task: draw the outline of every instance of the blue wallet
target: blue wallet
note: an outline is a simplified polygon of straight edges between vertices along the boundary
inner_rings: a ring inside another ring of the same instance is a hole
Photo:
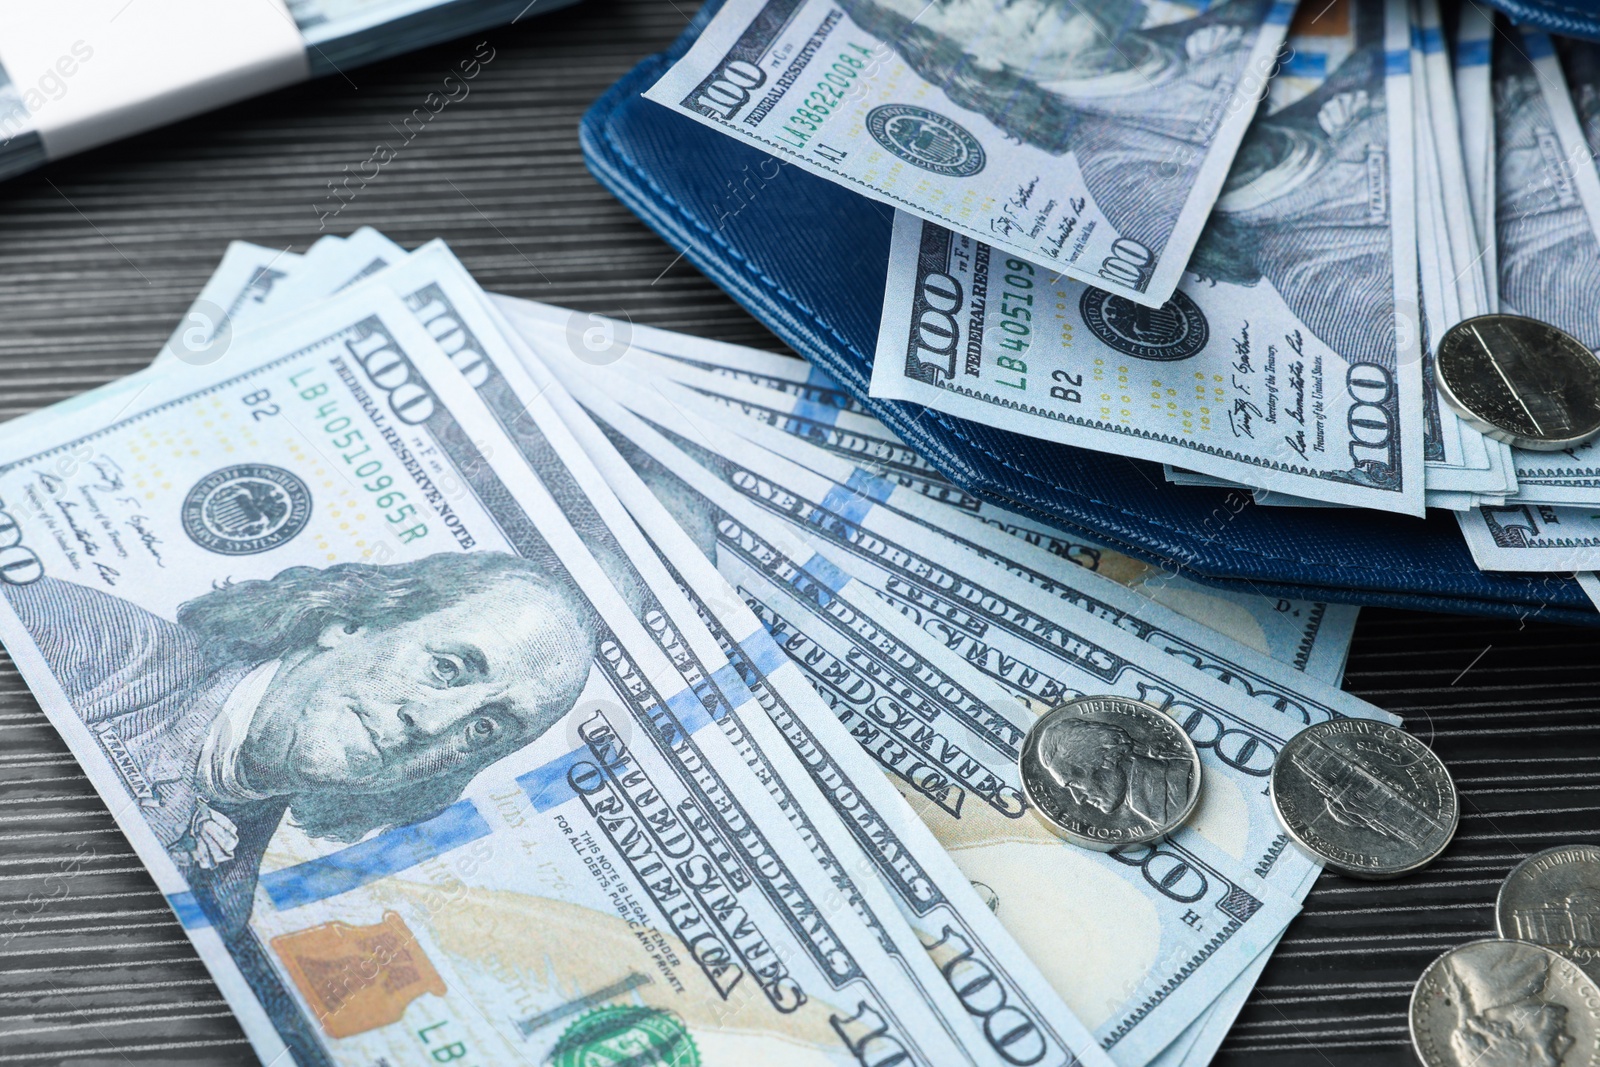
[[[977,495],[1204,581],[1272,596],[1590,623],[1600,617],[1575,580],[1566,576],[1484,573],[1475,567],[1452,515],[1436,512],[1424,520],[1363,510],[1258,507],[1246,491],[1171,486],[1154,464],[1023,437],[903,402],[872,399],[867,394],[886,278],[892,209],[783,163],[640,96],[686,50],[722,0],[710,0],[669,50],[643,61],[594,103],[580,125],[585,162],[602,184],[784,341],[833,377],[955,482]],[[1498,0],[1503,8],[1538,10],[1538,23],[1561,32],[1581,14],[1555,3]],[[1600,20],[1592,9],[1582,16],[1584,28],[1600,36]]]

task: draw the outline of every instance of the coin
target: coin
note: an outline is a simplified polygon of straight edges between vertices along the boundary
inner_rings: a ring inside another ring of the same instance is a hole
[[[1590,977],[1600,984],[1600,845],[1579,844],[1551,848],[1528,857],[1513,868],[1502,885],[1495,904],[1499,936],[1540,944],[1577,963]]]
[[[1481,940],[1453,948],[1431,962],[1415,986],[1410,1005],[1410,1029],[1414,1051],[1426,1067],[1600,1067],[1600,987],[1572,962],[1540,946],[1513,940]]]
[[[1533,318],[1493,313],[1466,319],[1447,330],[1438,343],[1435,356],[1436,374],[1441,395],[1467,423],[1490,438],[1530,450],[1551,451],[1574,447],[1600,435],[1600,357],[1562,330]]]
[[[1268,787],[1280,823],[1299,847],[1335,871],[1355,877],[1374,879],[1391,878],[1417,870],[1435,859],[1451,840],[1460,817],[1456,791],[1447,769],[1428,747],[1404,731],[1388,724],[1357,719],[1334,719],[1306,728],[1291,738],[1275,758]]]
[[[1105,852],[1123,845],[1155,841],[1183,824],[1197,805],[1203,768],[1191,739],[1171,717],[1152,705],[1118,696],[1087,696],[1053,707],[1035,722],[1024,738],[1020,753],[1021,779],[1029,805],[1053,832],[1076,844]]]

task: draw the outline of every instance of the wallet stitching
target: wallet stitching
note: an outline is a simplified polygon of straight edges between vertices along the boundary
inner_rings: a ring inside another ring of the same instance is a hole
[[[769,275],[759,269],[667,192],[633,160],[613,134],[609,122],[600,123],[602,137],[615,159],[676,212],[682,221],[692,230],[703,234],[766,289],[789,305],[791,311],[838,341],[844,350],[853,352],[853,346],[833,327]],[[1130,520],[1156,527],[1177,538],[1190,539],[1188,535],[1163,520],[1132,512],[1123,507],[1063,486],[1056,486],[1034,473],[1020,468],[993,450],[977,442],[951,424],[943,413],[925,408],[937,423],[959,440],[1027,480],[1075,496]],[[1289,563],[1342,574],[1374,575],[1395,572],[1395,566],[1373,567],[1311,560],[1304,557],[1279,555],[1275,550],[1244,551],[1236,549],[1223,549],[1231,553],[1257,556],[1271,562]],[[1406,566],[1398,569],[1403,573],[1432,573],[1435,569],[1424,566]],[[1035,497],[1034,506],[1038,506],[1044,499],[1039,489],[1035,488],[1028,494]],[[939,451],[950,452],[948,448],[941,446]],[[1221,547],[1216,541],[1209,544]]]

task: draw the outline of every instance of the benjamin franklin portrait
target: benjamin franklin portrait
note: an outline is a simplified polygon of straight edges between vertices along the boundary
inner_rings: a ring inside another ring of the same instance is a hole
[[[1352,363],[1363,359],[1391,365],[1395,357],[1395,293],[1390,200],[1393,196],[1383,50],[1383,7],[1374,0],[1356,0],[1349,5],[1355,28],[1355,50],[1311,93],[1270,114],[1264,106],[1252,122],[1188,267],[1202,282],[1252,286],[1268,280],[1295,315],[1323,343]]]
[[[1198,16],[1162,25],[1145,26],[1149,9],[1141,0],[1099,0],[1091,4],[1068,0],[838,0],[856,25],[889,44],[908,66],[962,108],[982,115],[1014,140],[1056,154],[1073,153],[1092,197],[1117,232],[1160,252],[1191,188],[1181,175],[1199,166],[1228,98],[1236,88],[1268,5],[1258,0],[1224,0]]]
[[[180,605],[172,621],[105,592],[50,577],[5,593],[80,717],[214,924],[228,937],[241,933],[249,917],[261,857],[285,816],[311,837],[344,843],[431,818],[453,803],[481,769],[542,735],[574,706],[590,672],[599,628],[590,608],[561,565],[488,552],[436,555],[403,564],[288,568],[272,578],[225,584]]]
[[[1448,1039],[1458,1063],[1475,1067],[1558,1067],[1575,1042],[1568,1028],[1567,1007],[1545,999],[1544,993],[1549,977],[1549,959],[1531,953],[1499,960],[1490,974],[1457,957],[1445,962],[1445,981],[1452,990],[1457,1022]]]
[[[1151,832],[1177,819],[1188,805],[1193,762],[1185,747],[1170,739],[1142,743],[1116,724],[1076,718],[1061,718],[1045,729],[1039,740],[1040,761],[1049,777],[1077,803],[1094,808],[1126,827]]]

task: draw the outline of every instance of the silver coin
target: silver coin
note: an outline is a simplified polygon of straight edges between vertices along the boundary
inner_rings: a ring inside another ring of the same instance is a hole
[[[1275,758],[1268,787],[1280,823],[1298,846],[1334,871],[1360,878],[1385,879],[1415,871],[1437,858],[1452,838],[1460,818],[1455,784],[1443,764],[1429,748],[1406,732],[1388,724],[1355,719],[1335,719],[1309,727],[1292,737]]]
[[[1496,904],[1497,927],[1501,937],[1519,939],[1544,946],[1577,963],[1595,982],[1600,983],[1600,846],[1581,844],[1552,848],[1530,856],[1513,868],[1500,888]]]
[[[1442,397],[1473,427],[1493,439],[1531,450],[1552,451],[1574,447],[1600,435],[1600,357],[1562,330],[1536,319],[1493,313],[1461,321],[1441,336],[1435,352],[1436,375]]]
[[[1600,1067],[1600,988],[1576,964],[1540,946],[1513,940],[1483,940],[1452,948],[1428,965],[1414,989],[1410,1005],[1410,1031],[1415,1052],[1425,1067]]]
[[[1028,804],[1053,832],[1074,843],[1105,852],[1123,845],[1155,841],[1183,824],[1198,803],[1202,765],[1192,741],[1172,718],[1150,704],[1115,696],[1088,696],[1059,705],[1038,718],[1024,738],[1020,754],[1021,777]]]

